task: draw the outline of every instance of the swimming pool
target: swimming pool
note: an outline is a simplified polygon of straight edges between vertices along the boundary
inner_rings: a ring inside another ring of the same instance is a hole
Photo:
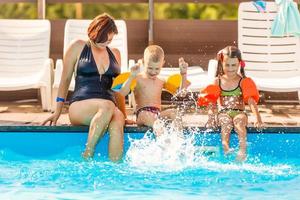
[[[260,133],[248,133],[248,160],[244,163],[236,163],[234,155],[224,157],[219,146],[220,142],[219,134],[192,130],[184,136],[165,137],[160,140],[154,140],[151,134],[137,133],[125,133],[125,154],[122,163],[112,163],[107,160],[107,147],[108,135],[105,136],[97,147],[97,154],[94,161],[83,161],[80,156],[86,141],[87,134],[83,132],[0,132],[0,199],[116,199],[236,199],[251,199],[255,198],[274,199],[297,199],[300,194],[300,134],[276,131]],[[237,143],[237,136],[233,134],[232,143]]]

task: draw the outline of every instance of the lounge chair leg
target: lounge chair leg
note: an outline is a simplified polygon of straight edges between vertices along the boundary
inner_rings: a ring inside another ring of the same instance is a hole
[[[42,107],[43,111],[50,111],[51,109],[51,89],[46,87],[41,87],[40,89],[41,97]]]
[[[41,99],[42,107],[43,111],[47,111],[47,98],[46,91],[46,87],[41,87],[40,90]]]

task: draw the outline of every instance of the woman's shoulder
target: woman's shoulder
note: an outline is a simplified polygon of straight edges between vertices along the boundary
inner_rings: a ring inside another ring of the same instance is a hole
[[[118,62],[120,62],[121,58],[121,55],[119,49],[115,48],[110,48],[110,49],[114,55]]]
[[[83,40],[75,40],[71,41],[67,49],[64,54],[64,59],[73,60],[77,59],[77,58],[80,54],[82,51],[84,47],[84,46],[87,42]]]
[[[118,48],[110,48],[111,51],[115,54],[120,54],[120,52]]]
[[[75,39],[77,40],[72,40],[70,43],[69,48],[78,49],[82,49],[87,43],[87,41],[79,39]]]

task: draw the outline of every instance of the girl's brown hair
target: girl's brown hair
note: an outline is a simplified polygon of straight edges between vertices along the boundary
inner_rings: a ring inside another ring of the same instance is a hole
[[[244,61],[242,59],[241,52],[237,47],[233,46],[228,46],[218,52],[217,56],[218,64],[217,70],[216,77],[222,76],[224,73],[223,68],[223,64],[222,66],[223,60],[225,55],[229,57],[230,58],[237,58],[239,60],[240,66],[240,73],[242,76],[243,77],[247,77],[245,76],[244,65]]]
[[[102,43],[106,42],[108,38],[108,34],[112,33],[117,34],[118,34],[118,31],[113,18],[109,15],[105,13],[99,15],[93,19],[88,28],[88,36],[90,40],[96,43]]]

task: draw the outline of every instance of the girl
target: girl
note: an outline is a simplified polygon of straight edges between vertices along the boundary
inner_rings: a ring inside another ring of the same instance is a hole
[[[245,65],[242,59],[240,50],[234,46],[228,46],[219,52],[217,57],[218,61],[218,66],[215,80],[213,85],[209,85],[200,93],[205,94],[198,99],[198,105],[202,106],[207,104],[208,108],[209,117],[206,127],[211,128],[217,125],[221,126],[221,136],[224,154],[228,154],[232,151],[229,146],[230,134],[233,128],[237,132],[239,140],[239,150],[236,159],[242,161],[246,159],[246,138],[247,132],[246,127],[248,122],[248,118],[245,112],[245,102],[249,105],[256,118],[255,126],[259,129],[262,125],[262,121],[257,106],[259,98],[259,94],[253,81],[245,76],[244,69]],[[218,113],[216,107],[217,103],[218,105]]]

